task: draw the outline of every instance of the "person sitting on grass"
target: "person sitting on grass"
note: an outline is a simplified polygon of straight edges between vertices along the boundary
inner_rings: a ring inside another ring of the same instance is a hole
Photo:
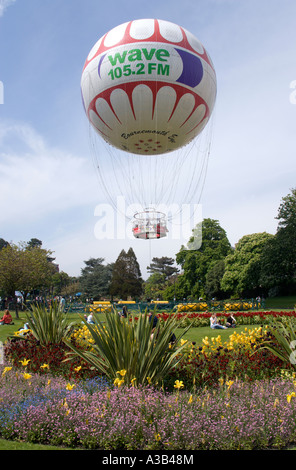
[[[226,325],[228,328],[232,328],[236,327],[236,321],[233,315],[234,314],[230,314],[226,321]]]
[[[217,317],[215,313],[214,312],[210,318],[210,327],[213,329],[227,329],[227,327],[222,325],[218,322]]]
[[[0,325],[6,325],[13,324],[12,319],[12,317],[9,311],[10,310],[5,310],[4,314],[0,321]]]

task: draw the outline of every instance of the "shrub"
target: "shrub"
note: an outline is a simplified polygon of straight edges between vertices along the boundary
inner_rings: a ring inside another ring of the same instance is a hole
[[[95,325],[86,324],[93,341],[91,350],[83,350],[77,347],[69,340],[65,341],[68,347],[72,349],[74,355],[79,356],[99,372],[104,374],[111,380],[120,383],[143,385],[149,381],[154,384],[159,383],[171,368],[175,366],[180,359],[183,345],[178,346],[179,340],[186,330],[176,338],[174,343],[171,342],[172,335],[176,327],[176,320],[172,317],[162,325],[157,325],[152,335],[154,314],[149,322],[149,316],[145,314],[126,319],[119,316],[114,310],[106,316],[106,325],[95,317]],[[122,372],[118,376],[118,370]]]
[[[42,345],[53,344],[60,344],[62,340],[70,334],[73,324],[69,323],[67,316],[60,308],[59,304],[56,302],[52,302],[48,310],[45,305],[32,305],[31,309],[32,310],[26,313],[27,320],[30,329],[33,335]]]

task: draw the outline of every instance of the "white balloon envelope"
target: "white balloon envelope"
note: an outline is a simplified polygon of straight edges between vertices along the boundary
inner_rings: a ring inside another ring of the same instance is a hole
[[[159,155],[179,149],[193,140],[204,129],[213,111],[216,95],[216,74],[209,55],[199,40],[184,28],[170,22],[156,19],[141,19],[128,22],[116,27],[100,38],[90,51],[84,66],[81,79],[82,97],[86,114],[92,125],[103,139],[116,148],[133,154],[148,155]]]

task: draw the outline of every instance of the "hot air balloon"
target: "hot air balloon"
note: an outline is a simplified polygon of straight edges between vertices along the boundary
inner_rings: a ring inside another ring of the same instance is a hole
[[[135,237],[145,239],[166,237],[166,215],[158,208],[167,204],[181,189],[191,197],[195,197],[197,186],[201,184],[206,167],[208,151],[196,150],[196,141],[210,119],[216,99],[216,75],[211,59],[201,42],[186,29],[167,21],[155,19],[141,19],[127,22],[116,27],[101,37],[92,48],[85,62],[81,79],[81,89],[84,108],[91,126],[107,144],[106,151],[99,151],[97,164],[104,188],[108,194],[125,194],[126,198],[140,208],[135,214],[133,232]]]

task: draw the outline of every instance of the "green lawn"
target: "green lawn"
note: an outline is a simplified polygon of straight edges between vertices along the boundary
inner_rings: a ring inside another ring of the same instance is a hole
[[[191,328],[184,338],[195,341],[198,345],[205,336],[216,336],[221,334],[222,340],[227,339],[232,332],[232,330],[211,330],[210,327]],[[285,297],[278,297],[266,299],[266,310],[275,310],[294,309],[294,305],[296,305],[296,296],[287,296]],[[12,334],[25,324],[26,318],[24,312],[19,312],[19,319],[15,319],[15,312],[11,311],[12,314],[14,325],[4,326],[0,325],[0,341],[4,342],[8,336]],[[68,315],[69,321],[81,322],[81,313],[70,313]],[[236,330],[241,331],[244,327],[239,326]],[[104,314],[100,314],[100,318],[104,321]],[[4,312],[0,310],[0,319]]]
[[[202,340],[205,336],[211,337],[215,337],[221,334],[222,342],[227,340],[229,336],[233,333],[234,329],[230,329],[224,330],[221,329],[217,330],[212,330],[209,326],[207,327],[190,328],[188,332],[184,335],[184,339],[191,341],[195,341],[197,344],[201,344]],[[14,334],[14,332],[24,325],[25,321],[26,321],[25,314],[21,312],[19,314],[20,320],[15,319],[15,315],[13,311],[12,314],[14,325],[0,325],[0,341],[5,342],[8,336]],[[68,315],[69,321],[81,322],[80,315],[76,313],[72,313]],[[235,331],[239,332],[244,330],[245,326],[238,326]],[[104,314],[100,314],[100,319],[104,320]],[[183,329],[178,329],[177,332],[178,333]],[[3,312],[0,312],[1,317]],[[251,326],[248,327],[252,328]]]
[[[221,336],[222,342],[227,341],[230,335],[235,331],[239,333],[245,330],[246,326],[244,325],[240,325],[237,327],[224,330],[222,329],[212,329],[209,327],[202,327],[190,328],[188,332],[182,338],[196,343],[198,345],[202,343],[202,339],[208,336],[209,338],[214,337]],[[257,326],[248,325],[247,328],[250,329],[254,328]],[[177,332],[179,333],[183,329],[178,329]]]
[[[45,451],[52,450],[71,450],[71,449],[53,446],[42,445],[23,442],[4,440],[6,439],[0,439],[0,450],[7,450],[11,451],[18,450],[47,450]]]
[[[278,297],[270,298],[266,299],[265,304],[265,308],[269,310],[276,309],[284,309],[293,309],[296,304],[296,295],[292,296]]]

